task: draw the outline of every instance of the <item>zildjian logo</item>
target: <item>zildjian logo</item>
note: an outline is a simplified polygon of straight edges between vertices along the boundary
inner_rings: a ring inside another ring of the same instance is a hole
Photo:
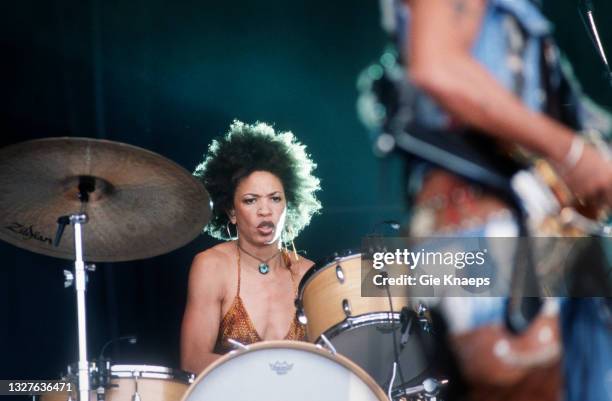
[[[294,364],[290,364],[285,361],[281,362],[277,361],[274,363],[269,363],[270,369],[275,372],[279,375],[284,375],[288,373],[292,368]]]
[[[39,232],[34,230],[33,225],[31,225],[28,227],[22,224],[17,222],[13,222],[5,226],[5,228],[14,233],[22,236],[25,240],[33,239],[45,243],[52,244],[51,238],[45,236]]]

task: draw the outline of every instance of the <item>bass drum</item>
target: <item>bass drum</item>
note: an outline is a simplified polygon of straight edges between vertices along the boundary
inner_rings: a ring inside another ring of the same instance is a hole
[[[233,351],[216,361],[197,377],[193,385],[189,389],[181,401],[223,401],[247,399],[251,401],[383,401],[387,399],[383,392],[365,372],[346,358],[311,344],[293,341],[270,341],[249,345],[246,350]]]
[[[110,369],[110,388],[106,389],[104,399],[108,401],[127,401],[134,400],[137,393],[142,401],[179,401],[194,380],[194,374],[159,366],[145,365],[113,365]],[[63,379],[73,384],[71,392],[53,392],[42,394],[40,401],[65,401],[70,400],[74,401],[78,400],[77,381],[71,373]],[[90,363],[90,376],[96,375],[97,370],[96,363]],[[89,401],[97,401],[97,395],[95,390],[90,390]],[[73,365],[69,370],[75,372],[77,367]]]
[[[325,340],[329,341],[337,352],[348,357],[369,373],[381,387],[386,389],[392,377],[396,343],[400,367],[394,381],[395,387],[416,385],[426,378],[428,365],[422,350],[422,345],[415,335],[409,336],[402,341],[401,336],[400,310],[404,307],[412,308],[410,299],[406,297],[391,297],[393,313],[387,297],[362,297],[361,255],[357,253],[348,253],[343,256],[335,256],[311,268],[301,280],[296,304],[299,321],[306,324],[308,340],[320,344],[325,344]],[[413,329],[422,323],[415,318],[411,323]],[[400,371],[404,381],[400,381]]]

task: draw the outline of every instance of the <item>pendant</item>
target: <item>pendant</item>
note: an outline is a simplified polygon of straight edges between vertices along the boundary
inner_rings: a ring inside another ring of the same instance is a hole
[[[267,274],[269,271],[269,267],[267,263],[263,263],[259,264],[259,272],[262,274]]]

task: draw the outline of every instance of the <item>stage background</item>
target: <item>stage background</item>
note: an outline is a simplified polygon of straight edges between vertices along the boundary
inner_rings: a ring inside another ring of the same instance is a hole
[[[379,55],[387,40],[378,27],[378,2],[349,0],[289,2],[279,0],[234,2],[137,0],[127,2],[94,0],[46,1],[25,0],[3,4],[0,16],[0,75],[2,84],[0,146],[36,138],[60,136],[82,136],[123,142],[149,149],[171,159],[191,171],[200,160],[212,138],[225,132],[232,119],[273,122],[278,130],[291,130],[305,143],[316,162],[323,189],[320,195],[324,208],[296,242],[314,261],[340,250],[359,247],[360,240],[380,221],[403,218],[402,164],[399,157],[382,160],[373,157],[368,134],[355,117],[356,74]],[[105,341],[126,334],[138,335],[137,345],[115,344],[106,353],[117,363],[152,364],[178,368],[180,323],[185,302],[188,268],[193,255],[216,242],[202,235],[187,246],[165,255],[142,261],[98,265],[98,270],[90,276],[87,295],[88,311],[89,355],[94,359]],[[0,241],[0,378],[55,378],[77,357],[75,289],[63,289],[63,269],[72,267],[69,262],[30,253]],[[612,91],[601,79],[601,65],[579,19],[574,2],[561,2],[545,9],[557,26],[556,37],[573,62],[587,92],[598,102],[612,107]],[[603,22],[612,12],[612,4],[595,0],[604,44],[612,47],[612,26]]]

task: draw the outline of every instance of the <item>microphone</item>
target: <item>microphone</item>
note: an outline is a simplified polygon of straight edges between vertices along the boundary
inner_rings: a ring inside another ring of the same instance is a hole
[[[379,234],[379,230],[384,227],[388,228],[394,231],[399,231],[400,227],[400,223],[398,221],[394,220],[383,220],[385,221],[380,221],[374,224],[371,231],[373,235]]]
[[[97,401],[104,401],[106,389],[110,386],[111,378],[111,369],[110,360],[104,360],[104,353],[107,347],[112,344],[117,342],[126,341],[130,344],[137,344],[137,336],[133,335],[127,335],[112,339],[106,342],[101,349],[98,360],[98,365],[99,365],[97,373],[92,379],[92,387],[96,387],[96,397]]]
[[[130,344],[136,344],[138,340],[137,336],[135,335],[125,335],[127,336],[123,336],[112,339],[106,342],[101,349],[99,356],[99,360],[103,360],[104,358],[104,353],[107,347],[112,344],[123,341],[127,341]]]

